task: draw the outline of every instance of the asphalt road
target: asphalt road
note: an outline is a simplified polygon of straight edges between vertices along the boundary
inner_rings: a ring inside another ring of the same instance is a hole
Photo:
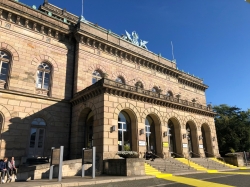
[[[221,173],[213,174],[209,174],[205,173],[197,174],[184,175],[181,177],[191,178],[209,182],[213,182],[218,184],[222,184],[231,186],[240,187],[250,187],[250,170],[243,170],[241,171],[236,171],[239,172],[243,172],[241,173],[249,172],[249,175],[231,174],[219,174]],[[105,184],[92,185],[86,186],[82,186],[85,187],[136,187],[165,187],[163,186],[170,187],[188,187],[191,185],[187,185],[167,180],[154,178],[152,179],[138,180],[132,181],[120,182]]]

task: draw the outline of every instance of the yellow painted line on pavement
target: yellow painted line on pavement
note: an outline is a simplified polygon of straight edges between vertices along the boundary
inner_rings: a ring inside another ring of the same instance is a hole
[[[183,177],[178,176],[174,176],[168,177],[169,176],[164,176],[164,174],[163,174],[156,175],[157,178],[164,179],[166,180],[175,182],[184,184],[196,187],[236,187],[234,186],[233,186],[222,184],[211,182],[204,181],[196,179]]]
[[[223,174],[228,174],[241,175],[250,175],[250,172],[218,172],[216,173]]]

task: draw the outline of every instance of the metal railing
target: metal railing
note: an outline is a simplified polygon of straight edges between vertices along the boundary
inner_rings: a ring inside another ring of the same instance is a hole
[[[207,162],[207,170],[209,167],[209,161],[207,157],[203,157],[200,153],[198,154],[199,153],[195,153],[191,151],[189,152],[191,153],[198,156],[199,157],[205,159]],[[189,155],[190,157],[190,154]],[[206,166],[205,165],[205,167],[206,167]]]
[[[181,155],[177,153],[174,152],[170,152],[180,157],[180,158],[184,158],[183,157],[188,160],[188,166],[190,170],[190,161],[189,157],[184,156],[186,155]]]
[[[167,166],[166,161],[166,159],[162,158],[159,156],[151,152],[152,153],[149,153],[155,157],[159,158],[163,160],[165,165],[165,172],[167,168],[166,164]],[[145,158],[146,161],[146,152],[144,152]],[[153,159],[153,158],[152,157],[152,159]],[[159,168],[158,167],[158,169],[159,169]]]

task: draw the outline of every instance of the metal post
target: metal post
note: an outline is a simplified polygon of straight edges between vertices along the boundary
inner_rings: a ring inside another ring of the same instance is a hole
[[[55,147],[51,147],[51,154],[50,167],[49,180],[52,180],[53,178],[53,166],[55,165],[52,165],[53,153],[53,149],[55,149]]]
[[[64,146],[60,146],[60,157],[59,166],[58,181],[59,183],[62,179],[62,170],[63,158]]]
[[[246,167],[248,165],[247,162],[247,158],[245,150],[244,152],[245,161],[246,163]]]
[[[95,173],[96,167],[95,169],[96,163],[95,164],[96,160],[96,147],[93,147],[92,150],[93,151],[92,154],[92,178],[95,178]]]
[[[84,162],[84,152],[85,148],[83,148],[82,151],[82,177],[86,176],[85,175]]]

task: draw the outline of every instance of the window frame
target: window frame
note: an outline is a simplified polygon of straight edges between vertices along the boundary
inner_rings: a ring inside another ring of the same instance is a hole
[[[103,78],[103,73],[99,70],[94,70],[94,72],[92,72],[92,80],[92,84],[94,84]],[[95,76],[95,72],[99,74],[101,76],[96,75]],[[95,80],[95,82],[93,82],[94,78]]]
[[[2,88],[8,89],[10,74],[11,67],[12,57],[9,52],[0,49],[0,73],[1,75],[3,63],[7,63],[8,64],[8,68],[6,72],[6,80],[4,80],[0,79],[0,84],[1,82],[4,83],[4,87]],[[6,56],[7,54],[8,59],[6,58],[1,57],[1,52],[5,54]]]
[[[51,87],[52,77],[52,69],[51,65],[47,62],[43,62],[38,66],[37,70],[36,79],[36,89],[38,89],[50,91]],[[45,84],[44,86],[45,74],[48,73],[49,75],[49,80],[48,89],[44,88]],[[41,87],[38,87],[38,81],[39,77],[38,73],[39,73],[42,72],[42,76]],[[40,68],[41,64],[42,65],[45,64],[49,67],[49,70],[44,68]]]

